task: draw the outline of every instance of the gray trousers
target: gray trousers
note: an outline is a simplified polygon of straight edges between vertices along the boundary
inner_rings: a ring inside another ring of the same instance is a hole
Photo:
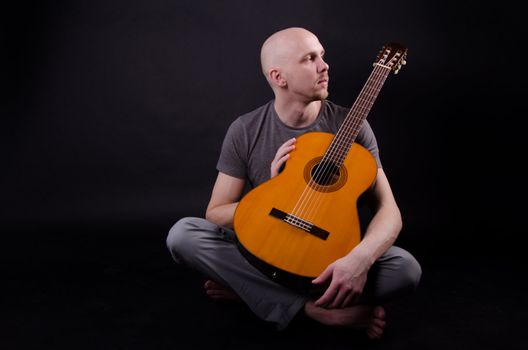
[[[277,329],[284,329],[301,309],[310,297],[306,294],[285,287],[268,278],[247,261],[241,254],[236,244],[236,237],[234,231],[217,225],[201,218],[190,217],[181,219],[170,229],[166,242],[169,250],[174,260],[200,272],[209,278],[233,290],[249,307],[259,318],[276,324]],[[360,302],[376,305],[386,302],[414,291],[418,284],[421,276],[421,267],[414,257],[406,251],[393,245],[387,252],[378,259],[369,271],[367,281]]]

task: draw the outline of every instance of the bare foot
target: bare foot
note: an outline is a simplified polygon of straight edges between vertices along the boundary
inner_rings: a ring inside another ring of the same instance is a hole
[[[385,310],[380,306],[375,307],[366,305],[358,305],[344,308],[334,309],[327,309],[315,306],[311,300],[305,304],[305,314],[309,317],[317,321],[326,325],[347,328],[361,329],[365,330],[369,338],[374,339],[379,339],[382,335],[386,324],[385,319]]]
[[[239,301],[240,299],[232,290],[228,288],[223,286],[216,282],[211,280],[207,280],[204,285],[205,290],[207,295],[213,299],[222,300],[234,300]]]

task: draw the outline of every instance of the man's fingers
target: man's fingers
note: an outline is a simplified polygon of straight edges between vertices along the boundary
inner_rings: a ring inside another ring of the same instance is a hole
[[[294,142],[295,144],[296,140],[297,139],[293,138],[291,139],[290,139],[280,146],[278,150],[277,149],[276,159],[277,157],[281,157],[286,153],[288,153],[295,148]]]
[[[279,148],[279,149],[277,153],[275,159],[282,159],[284,156],[285,155],[289,154],[295,147],[295,145],[291,145],[284,148]]]
[[[287,154],[283,156],[277,161],[276,166],[277,170],[280,169],[280,168],[282,165],[283,164],[289,159],[290,155],[288,154]]]
[[[325,282],[326,280],[332,276],[333,272],[333,266],[331,265],[329,265],[318,277],[313,280],[312,281],[313,284],[317,284]]]
[[[331,284],[325,292],[319,299],[314,302],[314,305],[320,307],[324,307],[330,303],[335,297],[337,293],[338,292],[336,287]]]
[[[355,294],[353,293],[349,293],[346,297],[341,305],[342,308],[349,306],[350,306],[355,298]]]
[[[289,159],[289,154],[287,154],[285,155],[277,161],[273,163],[272,162],[271,173],[271,178],[272,178],[278,175],[279,171],[279,170],[284,163]]]
[[[296,142],[296,138],[291,138],[281,145],[277,151],[275,156],[271,164],[271,178],[275,177],[279,172],[279,170],[284,163],[289,159],[289,154],[295,147],[294,143]]]
[[[287,145],[285,146],[293,144],[296,142],[296,138],[292,138],[288,140],[283,144],[283,146]]]

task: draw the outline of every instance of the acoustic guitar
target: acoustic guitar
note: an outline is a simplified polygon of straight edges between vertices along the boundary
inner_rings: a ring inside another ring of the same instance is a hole
[[[372,72],[336,134],[320,132],[308,132],[297,138],[296,145],[283,171],[277,176],[249,191],[241,200],[235,211],[234,226],[240,249],[247,259],[264,273],[280,283],[295,286],[303,285],[320,274],[329,264],[349,253],[361,240],[360,225],[357,204],[358,197],[371,186],[376,177],[377,167],[375,160],[370,152],[354,141],[390,71],[398,73],[407,56],[407,49],[398,44],[388,43],[377,55]]]

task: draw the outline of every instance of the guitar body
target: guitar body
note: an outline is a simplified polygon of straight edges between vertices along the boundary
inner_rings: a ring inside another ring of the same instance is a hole
[[[357,204],[358,197],[369,188],[375,179],[377,170],[376,161],[369,151],[354,142],[351,147],[341,167],[333,175],[332,180],[325,183],[314,181],[316,170],[323,156],[334,138],[334,134],[319,132],[309,132],[297,138],[296,147],[291,153],[284,170],[277,176],[253,189],[242,198],[235,212],[234,223],[235,232],[244,253],[248,253],[260,263],[279,271],[303,278],[315,278],[332,262],[345,255],[360,242],[361,236]],[[270,214],[273,209],[277,212],[293,214],[326,232],[327,236],[322,238],[286,221],[275,215]]]
[[[407,49],[396,43],[389,43],[379,52],[372,72],[348,114],[336,134],[317,132],[308,133],[299,137],[283,172],[252,190],[243,197],[236,209],[234,219],[234,227],[241,251],[253,265],[278,282],[293,286],[305,286],[305,282],[320,275],[328,265],[347,254],[360,242],[361,236],[357,203],[359,196],[369,188],[375,179],[377,170],[376,161],[368,150],[354,142],[357,135],[390,71],[397,73],[406,62]]]

